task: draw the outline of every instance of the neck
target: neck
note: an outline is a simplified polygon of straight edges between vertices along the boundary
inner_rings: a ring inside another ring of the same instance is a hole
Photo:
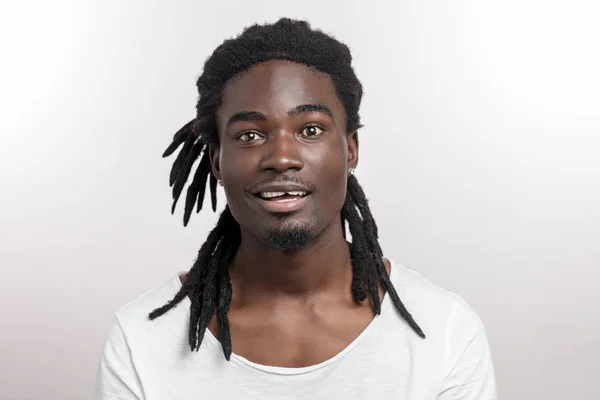
[[[342,234],[341,222],[333,223],[317,238],[307,247],[299,250],[289,251],[278,251],[271,249],[251,234],[241,229],[241,243],[231,267],[230,274],[236,297],[245,302],[275,299],[283,297],[300,299],[309,298],[317,294],[330,293],[350,294],[350,285],[352,278],[352,270],[349,247]]]

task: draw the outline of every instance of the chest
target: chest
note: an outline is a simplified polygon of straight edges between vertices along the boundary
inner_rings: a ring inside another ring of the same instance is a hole
[[[374,315],[369,307],[339,307],[322,310],[282,310],[273,312],[236,310],[230,311],[230,325],[233,353],[258,364],[291,368],[299,368],[319,364],[334,357],[345,349],[361,336],[373,321]],[[215,337],[220,338],[216,321],[212,321],[209,328]]]
[[[367,335],[362,337],[356,345],[320,364],[302,368],[282,368],[261,366],[235,355],[227,362],[223,357],[218,343],[211,334],[198,353],[186,353],[186,358],[173,365],[168,374],[160,373],[151,377],[141,374],[148,400],[177,399],[181,400],[202,398],[219,399],[243,399],[329,400],[333,399],[340,400],[352,399],[377,400],[387,399],[402,400],[416,399],[423,400],[436,399],[441,371],[430,359],[421,355],[418,349],[412,348],[410,343],[399,340],[391,342],[384,339],[370,328]]]

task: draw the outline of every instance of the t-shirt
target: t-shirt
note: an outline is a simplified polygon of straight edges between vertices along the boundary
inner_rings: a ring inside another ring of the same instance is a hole
[[[449,400],[488,400],[497,399],[493,366],[486,334],[480,317],[462,298],[431,283],[416,272],[390,260],[392,281],[402,301],[426,335],[425,339],[418,336],[398,314],[388,294],[383,298],[381,311],[355,340],[335,356],[316,365],[298,368],[278,367],[258,364],[233,353],[227,362],[218,339],[207,329],[198,353],[191,351],[188,342],[189,315],[191,302],[187,297],[173,309],[155,320],[149,320],[148,313],[172,299],[181,287],[180,274],[122,307],[116,314],[102,352],[97,374],[94,398],[98,400],[172,400],[233,399],[256,400],[284,399],[305,400],[357,399],[366,400]]]

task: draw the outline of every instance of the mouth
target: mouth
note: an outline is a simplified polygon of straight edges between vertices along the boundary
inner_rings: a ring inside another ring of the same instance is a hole
[[[308,196],[311,194],[307,191],[262,191],[254,194],[254,196],[267,211],[275,213],[287,213],[295,211],[301,208],[306,201]]]
[[[310,192],[304,191],[262,191],[264,192],[259,192],[254,195],[264,200],[269,201],[275,201],[279,202],[286,201],[291,201],[308,196]]]

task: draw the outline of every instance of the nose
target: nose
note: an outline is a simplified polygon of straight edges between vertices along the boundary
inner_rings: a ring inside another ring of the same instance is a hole
[[[281,131],[269,136],[266,144],[262,147],[265,151],[261,161],[261,168],[264,170],[273,170],[282,173],[292,169],[300,170],[304,166],[300,149],[301,144],[298,141],[294,132]]]

